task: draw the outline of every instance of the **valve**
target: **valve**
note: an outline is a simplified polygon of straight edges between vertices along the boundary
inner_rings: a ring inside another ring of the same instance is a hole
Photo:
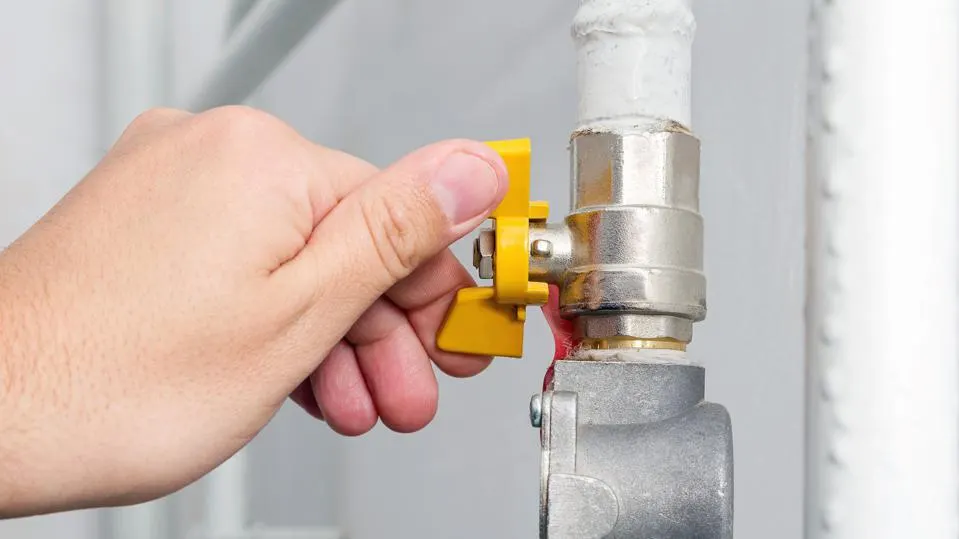
[[[474,264],[479,271],[480,277],[493,279],[493,286],[465,288],[459,291],[437,336],[437,347],[444,351],[476,355],[510,357],[522,357],[527,305],[541,305],[547,302],[549,293],[548,284],[529,281],[530,249],[530,222],[545,222],[548,216],[548,202],[530,202],[530,162],[531,146],[528,138],[487,143],[505,160],[509,176],[509,187],[505,198],[490,216],[494,223],[493,229],[480,232],[474,255]]]

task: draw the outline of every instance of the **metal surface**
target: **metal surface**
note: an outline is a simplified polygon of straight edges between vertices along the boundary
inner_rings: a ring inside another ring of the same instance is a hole
[[[688,341],[691,337],[692,322],[705,318],[705,278],[702,272],[703,224],[698,208],[699,143],[693,136],[680,132],[624,134],[592,133],[575,135],[572,146],[573,180],[573,211],[566,219],[571,235],[573,258],[564,280],[561,308],[565,316],[617,312],[673,317],[685,321],[665,334],[639,335],[648,338],[667,337]]]
[[[945,539],[959,537],[959,420],[959,366],[957,264],[959,244],[959,165],[957,161],[959,102],[959,4],[954,0],[850,0],[815,2],[808,153],[807,255],[809,274],[807,289],[807,433],[806,536],[811,539]]]
[[[148,109],[169,104],[172,72],[170,14],[171,9],[168,3],[161,0],[105,0],[101,2],[102,16],[102,55],[103,83],[101,148],[105,152],[134,118]]]
[[[541,427],[542,421],[542,397],[540,394],[536,394],[531,398],[530,405],[530,418],[531,426],[537,428]]]
[[[248,508],[250,491],[249,486],[250,460],[248,448],[243,448],[205,477],[202,484],[206,487],[205,508],[205,530],[212,538],[241,536],[253,522],[249,518]]]
[[[495,235],[492,230],[482,230],[474,242],[473,257],[473,264],[478,272],[478,276],[482,279],[492,279],[494,275]]]
[[[692,325],[706,316],[706,284],[703,272],[703,222],[698,206],[699,141],[676,125],[674,131],[621,133],[591,132],[576,134],[572,143],[573,211],[565,218],[565,225],[541,225],[531,229],[531,245],[549,243],[549,249],[531,249],[530,278],[559,285],[562,316],[576,320],[580,336],[587,339],[626,338],[655,340],[666,339],[687,343],[692,339]]]
[[[572,255],[572,246],[568,228],[563,224],[531,223],[530,230],[531,253],[530,262],[530,279],[559,285],[562,281],[571,261]],[[548,242],[550,246],[549,253],[537,252],[533,248],[538,242]]]
[[[644,338],[640,339],[625,337],[614,337],[616,338],[594,339],[589,339],[581,341],[581,349],[593,352],[602,351],[639,350],[671,350],[685,352],[687,348],[686,343],[670,339],[654,339]]]
[[[641,205],[685,210],[696,216],[699,208],[699,189],[700,142],[680,126],[675,125],[672,130],[662,131],[617,133],[592,131],[574,134],[572,146],[573,213],[597,207]]]
[[[585,538],[594,538],[599,539],[607,537],[613,532],[619,517],[619,509],[616,494],[609,486],[600,480],[586,476],[557,473],[549,476],[548,489],[552,502],[546,517],[547,536],[552,537]]]
[[[732,537],[733,507],[733,472],[731,427],[728,414],[722,406],[704,402],[704,369],[695,366],[612,361],[566,361],[556,362],[552,385],[542,397],[542,421],[543,471],[541,501],[541,537],[553,539],[591,538],[728,539]]]
[[[626,314],[627,315],[583,315],[575,319],[575,337],[579,340],[594,340],[613,339],[619,337],[625,337],[637,339],[667,339],[671,337],[680,342],[687,342],[692,338],[691,323],[687,320],[671,316],[661,316]]]
[[[542,225],[531,229],[530,278],[558,285],[561,316],[574,321],[575,339],[587,351],[555,364],[550,389],[531,403],[531,423],[540,424],[542,447],[540,534],[545,539],[688,539],[731,539],[733,528],[733,477],[732,436],[729,416],[723,406],[704,402],[705,371],[686,362],[685,345],[692,340],[692,325],[706,316],[706,281],[703,272],[703,220],[699,212],[700,142],[688,131],[688,78],[679,77],[689,65],[687,56],[655,66],[636,65],[636,58],[647,61],[668,50],[670,43],[688,52],[693,20],[686,0],[650,2],[584,0],[574,29],[581,53],[581,123],[571,142],[572,210],[562,225]],[[651,118],[643,108],[644,103],[676,114]],[[647,85],[636,86],[638,71]],[[649,91],[650,102],[635,97]]]
[[[700,143],[688,130],[688,50],[694,26],[688,0],[648,2],[583,0],[574,29],[580,52],[581,123],[571,142],[572,210],[562,225],[542,225],[531,230],[530,279],[558,284],[561,315],[574,321],[575,339],[586,352],[555,363],[551,385],[531,410],[532,424],[541,424],[542,456],[540,529],[542,538],[731,539],[733,529],[733,462],[730,418],[723,406],[704,402],[705,371],[686,362],[685,345],[692,340],[692,325],[706,316],[706,281],[703,272],[703,220],[699,212]],[[668,114],[650,114],[647,106]],[[551,248],[534,248],[542,241]]]
[[[550,241],[543,239],[538,239],[531,242],[531,255],[535,257],[540,257],[542,258],[551,256],[553,251],[553,247]]]

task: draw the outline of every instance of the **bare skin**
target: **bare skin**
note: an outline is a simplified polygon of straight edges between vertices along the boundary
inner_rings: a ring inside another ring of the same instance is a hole
[[[309,142],[278,120],[251,109],[231,107],[194,115],[172,110],[152,110],[133,123],[102,162],[24,236],[0,254],[0,516],[19,516],[71,509],[143,502],[175,491],[204,475],[251,441],[289,397],[344,435],[360,435],[380,421],[398,432],[415,432],[435,415],[438,391],[432,363],[448,374],[464,378],[481,372],[490,360],[439,352],[434,336],[456,291],[473,281],[446,247],[481,223],[504,195],[508,181],[502,160],[483,143],[451,140],[421,149],[382,171],[359,159]]]

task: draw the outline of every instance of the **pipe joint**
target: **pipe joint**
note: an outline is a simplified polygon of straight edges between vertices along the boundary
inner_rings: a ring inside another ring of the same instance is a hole
[[[621,134],[606,132],[577,133],[572,142],[573,209],[562,224],[538,225],[530,230],[530,279],[559,285],[562,316],[576,320],[583,338],[608,341],[620,338],[662,340],[686,343],[692,339],[692,323],[706,317],[706,286],[703,271],[703,221],[699,211],[699,141],[688,133],[680,130]]]

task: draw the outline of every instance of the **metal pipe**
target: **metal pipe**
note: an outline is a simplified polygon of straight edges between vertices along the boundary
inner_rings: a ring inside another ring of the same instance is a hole
[[[233,0],[228,17],[227,26],[228,34],[232,34],[235,29],[240,25],[246,16],[252,9],[258,0]]]
[[[211,539],[241,537],[246,531],[250,524],[247,514],[247,449],[243,449],[224,463],[208,476],[206,500],[207,531]]]
[[[575,134],[572,141],[573,211],[565,218],[572,244],[572,256],[561,287],[560,307],[564,317],[575,318],[584,344],[623,337],[650,341],[671,347],[692,341],[692,325],[706,316],[706,281],[703,272],[703,220],[699,212],[699,141],[688,133],[663,131],[626,133],[588,131]],[[606,328],[613,331],[590,334],[589,326]],[[610,318],[639,323],[604,323]]]
[[[547,479],[541,511],[541,537],[551,539],[593,538],[732,539],[733,491],[732,437],[728,412],[720,405],[704,402],[705,373],[702,367],[671,363],[623,361],[611,356],[608,361],[557,361],[552,388],[541,396],[541,436],[547,450],[542,454],[542,474]],[[647,351],[646,356],[659,353]]]
[[[291,52],[338,2],[338,0],[259,0],[232,34],[222,56],[190,99],[183,104],[185,108],[197,112],[219,106],[242,103],[255,92]]]
[[[959,6],[955,0],[852,0],[814,3],[815,37],[812,50],[807,239],[808,245],[806,537],[813,539],[896,538],[951,539],[959,535],[959,447],[957,341],[957,175],[959,63]]]
[[[577,131],[594,130],[612,132],[630,131],[653,124],[677,123],[688,128],[691,124],[691,51],[695,28],[695,20],[691,8],[692,0],[583,0],[573,23],[573,34],[576,41],[578,60],[579,114]]]
[[[112,525],[112,536],[118,539],[134,538],[139,539],[165,539],[169,537],[169,529],[168,524],[170,517],[167,511],[167,504],[165,500],[158,500],[153,502],[117,509],[112,511],[110,520]]]
[[[168,3],[161,0],[103,0],[102,9],[103,39],[103,122],[101,135],[104,150],[110,146],[130,122],[140,113],[150,108],[162,105],[168,100],[170,87],[169,24],[170,17]]]
[[[690,75],[695,22],[690,0],[582,0],[572,27],[578,55],[579,108],[577,128],[572,137],[572,213],[565,219],[572,248],[569,262],[558,283],[561,290],[560,306],[564,317],[574,319],[584,346],[682,348],[691,340],[693,323],[705,317],[705,278],[703,274],[703,224],[699,209],[699,141],[691,134]],[[555,264],[538,263],[535,269],[551,267],[546,276],[556,280]]]
[[[578,53],[579,119],[571,142],[572,210],[562,225],[539,225],[530,232],[531,278],[559,285],[561,316],[572,320],[580,347],[556,364],[542,395],[534,397],[531,418],[541,430],[540,537],[549,539],[638,537],[731,539],[733,530],[733,450],[730,417],[721,405],[704,402],[705,372],[685,354],[694,323],[705,317],[705,278],[703,272],[703,222],[699,210],[700,143],[690,131],[690,90],[691,46],[695,27],[690,0],[582,0],[573,28]]]

